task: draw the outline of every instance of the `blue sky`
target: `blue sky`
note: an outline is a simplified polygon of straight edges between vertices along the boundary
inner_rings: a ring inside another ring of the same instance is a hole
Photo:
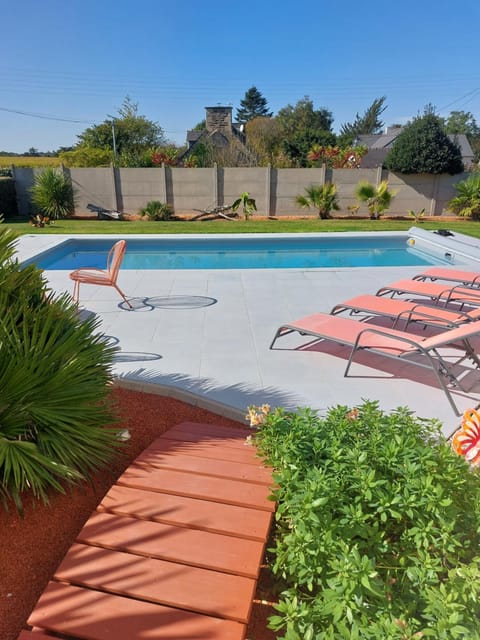
[[[327,107],[334,115],[334,131],[360,114],[377,98],[386,94],[385,124],[402,123],[422,112],[425,105],[431,102],[443,116],[454,110],[471,111],[480,124],[480,66],[478,62],[478,35],[480,24],[480,2],[471,0],[455,3],[450,0],[405,0],[390,2],[383,0],[309,0],[285,1],[255,0],[208,2],[197,0],[145,0],[141,2],[102,0],[21,0],[1,3],[2,35],[0,39],[0,150],[23,153],[33,146],[43,152],[75,144],[79,133],[117,113],[127,95],[138,104],[140,114],[158,123],[171,141],[182,144],[189,130],[205,116],[204,106],[232,105],[234,115],[247,89],[254,85],[261,91],[273,112],[308,95],[316,108]]]

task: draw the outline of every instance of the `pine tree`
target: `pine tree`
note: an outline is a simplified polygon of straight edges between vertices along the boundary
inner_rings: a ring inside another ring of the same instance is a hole
[[[380,120],[380,116],[387,107],[385,104],[386,96],[375,99],[370,107],[365,112],[361,117],[357,112],[354,123],[346,123],[341,126],[340,134],[343,136],[349,136],[353,138],[358,135],[365,134],[377,134],[382,130],[384,123]]]
[[[238,108],[236,118],[238,123],[244,124],[257,116],[270,117],[274,114],[267,109],[267,100],[262,95],[260,91],[253,85],[245,94],[244,99],[240,101],[240,108]]]

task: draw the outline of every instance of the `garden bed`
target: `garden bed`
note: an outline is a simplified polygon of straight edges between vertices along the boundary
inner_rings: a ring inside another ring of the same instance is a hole
[[[114,481],[130,463],[142,451],[156,438],[172,426],[183,421],[192,421],[239,427],[237,422],[172,398],[115,388],[113,394],[124,422],[124,427],[130,431],[131,438],[126,444],[120,457],[103,472],[97,475],[93,484],[78,487],[64,495],[58,494],[52,495],[49,506],[38,503],[33,504],[25,500],[25,514],[22,519],[11,505],[8,512],[0,510],[0,605],[0,639],[5,640],[15,640],[26,621],[28,616],[55,569],[89,516]],[[275,635],[266,629],[266,620],[273,610],[260,602],[269,599],[269,576],[265,570],[260,581],[247,635],[250,640],[273,640]]]

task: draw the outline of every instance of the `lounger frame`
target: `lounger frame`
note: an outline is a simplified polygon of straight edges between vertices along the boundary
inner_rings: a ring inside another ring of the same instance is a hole
[[[436,377],[447,398],[452,409],[457,416],[462,415],[452,397],[449,386],[466,392],[459,378],[453,373],[452,368],[467,360],[472,361],[476,369],[480,369],[480,362],[471,343],[469,338],[480,334],[480,321],[475,322],[450,330],[429,338],[423,338],[396,330],[387,330],[348,318],[336,318],[344,323],[352,323],[351,327],[356,333],[355,340],[350,340],[336,336],[334,332],[313,330],[308,328],[308,318],[329,318],[329,314],[318,313],[292,323],[282,325],[278,328],[269,348],[273,349],[278,338],[297,331],[302,336],[308,335],[313,337],[317,340],[326,340],[352,347],[344,373],[344,377],[348,377],[349,372],[356,355],[360,351],[369,351],[374,354],[395,360],[401,360],[432,371]],[[405,349],[396,353],[391,352],[364,341],[367,335],[374,336],[382,336],[405,344]],[[446,361],[438,350],[443,347],[456,348],[463,351],[463,355],[452,363]],[[410,356],[423,356],[424,361],[410,360]]]

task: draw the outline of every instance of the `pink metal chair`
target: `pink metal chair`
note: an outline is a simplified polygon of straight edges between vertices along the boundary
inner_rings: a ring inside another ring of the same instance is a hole
[[[79,302],[79,292],[81,283],[103,286],[111,286],[115,288],[130,308],[133,308],[122,291],[117,284],[117,280],[120,268],[126,249],[126,240],[121,240],[116,242],[109,252],[107,260],[107,270],[95,268],[80,268],[70,273],[70,277],[74,282],[73,298],[78,305]]]

